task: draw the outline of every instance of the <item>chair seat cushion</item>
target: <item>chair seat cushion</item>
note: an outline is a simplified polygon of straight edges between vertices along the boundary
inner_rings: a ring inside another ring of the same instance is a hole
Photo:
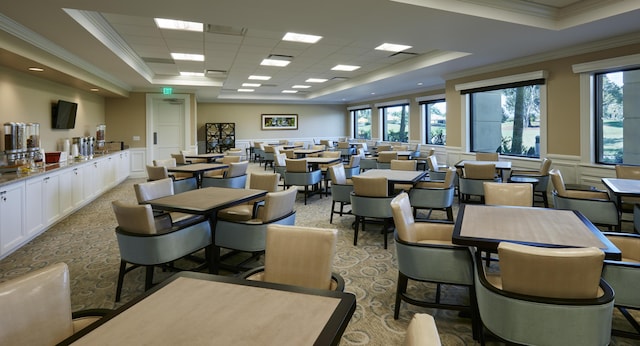
[[[217,215],[219,219],[223,220],[232,221],[248,221],[252,219],[253,215],[253,204],[243,204],[224,209],[219,211]]]

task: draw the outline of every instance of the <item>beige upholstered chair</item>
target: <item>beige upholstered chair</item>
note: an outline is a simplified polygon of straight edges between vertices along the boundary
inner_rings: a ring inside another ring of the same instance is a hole
[[[614,304],[614,294],[611,288],[601,277],[604,254],[599,248],[546,248],[503,242],[499,244],[500,273],[488,273],[478,257],[476,264],[475,286],[479,311],[483,325],[493,334],[510,343],[536,345],[606,345],[610,342],[612,316]],[[484,336],[482,332],[479,339],[484,344]]]
[[[483,184],[485,181],[492,182],[499,182],[501,178],[496,178],[495,172],[496,174],[495,164],[491,163],[476,163],[466,162],[463,171],[463,176],[459,177],[459,192],[460,202],[470,202],[470,196],[479,196],[481,202],[484,202],[484,189]]]
[[[533,189],[532,184],[526,183],[507,183],[483,182],[485,202],[486,205],[518,206],[527,207],[531,207],[533,204]]]
[[[151,181],[164,179],[169,178],[169,173],[168,175],[167,167],[163,166],[154,166],[146,165],[146,169],[148,177],[148,181]]]
[[[381,145],[377,145],[376,149],[376,153],[379,155],[381,152],[386,151],[392,151],[392,146],[388,144],[379,144]]]
[[[544,207],[548,207],[550,205],[548,203],[547,190],[549,179],[549,173],[552,162],[553,161],[547,158],[543,158],[541,162],[539,170],[511,170],[511,177],[517,177],[521,176],[528,177],[532,177],[538,179],[538,183],[534,186],[534,198],[535,194],[539,194],[543,201]]]
[[[248,167],[248,161],[242,161],[240,162],[233,162],[229,163],[229,167],[225,173],[223,177],[203,177],[202,183],[202,187],[216,187],[237,188],[244,189],[246,185],[247,176],[246,172]]]
[[[345,173],[347,178],[350,178],[355,175],[359,175],[360,173],[360,162],[362,157],[358,155],[352,155],[349,159],[349,163],[346,165],[344,165]]]
[[[395,159],[390,161],[390,169],[394,170],[415,171],[417,167],[417,160],[399,160]]]
[[[409,146],[408,145],[404,145],[398,144],[396,145],[392,145],[392,151],[407,151],[409,150]]]
[[[380,169],[390,169],[391,161],[393,160],[397,160],[398,158],[397,152],[393,151],[383,151],[378,153],[377,162],[377,168]]]
[[[230,165],[230,163],[234,163],[241,162],[241,156],[226,155],[221,158],[216,160],[216,163],[224,164],[226,165]],[[209,177],[220,178],[224,177],[226,172],[228,171],[228,168],[223,169],[203,172],[203,176],[205,177]]]
[[[138,204],[146,204],[151,200],[163,197],[174,195],[174,183],[172,179],[166,178],[166,179],[134,184],[134,190]],[[193,222],[197,220],[204,220],[201,216],[177,212],[172,212],[154,211],[154,217],[159,218],[157,217],[169,216],[172,224],[179,224],[187,222]]]
[[[273,167],[275,156],[275,155],[280,153],[277,147],[275,146],[266,145],[265,147],[264,145],[264,152],[263,161],[265,165],[264,167],[265,171],[267,169],[267,165],[269,165]]]
[[[189,164],[186,159],[184,154],[182,152],[178,154],[173,153],[172,152],[171,157],[175,159],[177,165],[182,165]]]
[[[304,186],[304,202],[306,206],[307,196],[312,192],[319,192],[320,198],[322,198],[322,194],[320,190],[320,187],[322,179],[322,173],[320,169],[312,171],[308,171],[307,159],[296,159],[294,160],[286,159],[286,171],[284,177],[284,182],[285,186],[297,185],[298,186]],[[308,189],[311,185],[311,190]]]
[[[414,211],[413,213],[414,219],[417,215],[417,211],[421,209],[425,209],[429,210],[426,219],[431,219],[432,210],[445,210],[447,214],[447,220],[453,221],[453,211],[452,207],[454,199],[454,184],[457,173],[455,168],[451,167],[445,170],[444,180],[419,181],[413,188],[409,190],[410,202]]]
[[[184,157],[185,162],[189,164],[198,163],[206,163],[207,161],[207,159],[201,158],[192,158],[188,159],[185,157],[190,155],[194,155],[198,154],[194,151],[188,150],[181,150],[181,152],[180,152]]]
[[[241,221],[247,221],[256,217],[257,208],[259,204],[264,199],[259,199],[221,210],[218,212],[217,217],[222,220]],[[278,183],[280,179],[280,173],[251,173],[249,181],[249,188],[254,189],[265,190],[269,192],[273,192],[277,191]]]
[[[268,225],[266,233],[266,244],[264,266],[250,271],[244,274],[245,279],[263,281],[319,289],[344,291],[344,281],[340,275],[332,272],[333,260],[336,251],[337,229],[331,229],[278,225]]]
[[[447,171],[448,166],[446,165],[441,165],[439,164],[435,155],[431,155],[426,158],[429,173],[429,177],[433,180],[443,180],[445,175]]]
[[[199,220],[192,223],[184,223],[178,226],[167,223],[163,224],[156,222],[150,204],[134,205],[119,201],[113,201],[112,206],[118,225],[116,233],[121,259],[116,292],[116,303],[120,298],[125,274],[138,267],[142,266],[146,267],[145,282],[145,291],[152,287],[153,281],[154,266],[161,265],[166,268],[173,268],[165,265],[212,245],[212,235],[209,220]],[[211,257],[207,254],[207,259]],[[127,264],[132,265],[127,268]]]
[[[382,221],[382,232],[384,240],[384,248],[387,249],[387,235],[390,231],[389,227],[392,225],[392,220],[393,216],[391,212],[390,203],[394,196],[388,196],[388,182],[386,177],[376,177],[354,176],[352,178],[354,190],[351,194],[350,198],[352,210],[352,214],[356,216],[354,232],[354,246],[358,245],[357,244],[360,225],[365,232],[366,219]]]
[[[325,150],[329,150],[333,148],[333,142],[329,140],[320,140],[320,145],[323,145]]]
[[[578,210],[588,219],[595,224],[605,226],[609,228],[614,227],[620,227],[618,210],[614,201],[610,200],[607,192],[600,190],[591,190],[587,191],[581,190],[570,190],[566,188],[561,172],[557,169],[554,169],[549,172],[554,189],[553,194],[554,208],[561,209]]]
[[[408,326],[403,345],[406,346],[440,346],[441,343],[437,328],[434,319],[431,315],[423,313],[415,313]]]
[[[69,270],[65,263],[57,263],[28,273],[19,277],[0,283],[0,344],[5,345],[55,345],[107,314],[108,310],[100,309],[72,312]]]
[[[496,152],[476,152],[475,155],[476,161],[499,161],[499,154]]]
[[[474,308],[475,304],[473,292],[473,263],[469,247],[452,245],[453,224],[438,222],[416,222],[412,215],[412,210],[407,193],[401,193],[393,199],[390,204],[396,229],[394,233],[398,267],[398,275],[394,313],[394,319],[398,318],[402,301],[415,305],[432,308],[461,310],[470,311],[474,326],[476,321]],[[469,291],[470,303],[467,305],[440,302],[440,288],[442,284],[466,287]],[[409,279],[416,281],[435,283],[437,286],[434,299],[427,300],[423,298],[424,294],[417,294],[413,292],[407,292],[408,283]]]
[[[332,223],[333,218],[333,214],[338,214],[342,217],[344,213],[344,206],[351,203],[350,196],[353,189],[353,182],[346,177],[346,173],[343,164],[339,164],[329,167],[329,175],[331,179],[331,187],[332,203],[330,217],[330,223]],[[335,208],[336,203],[339,203],[340,208],[337,212]],[[350,211],[346,213],[350,213]]]
[[[294,154],[295,149],[282,149],[281,151],[280,149],[280,154],[283,154],[287,157],[285,158],[294,159],[296,158],[295,152]]]
[[[294,225],[295,221],[295,201],[297,193],[297,186],[291,186],[287,190],[267,193],[264,205],[258,206],[255,217],[247,221],[217,220],[215,229],[214,260],[227,269],[233,271],[247,271],[245,265],[251,261],[255,260],[261,256],[265,249],[265,244],[266,230],[268,225],[273,224]],[[240,263],[229,264],[225,264],[221,261],[226,257],[220,257],[220,248],[232,250],[232,255],[236,252],[249,252],[253,255]]]
[[[163,166],[169,168],[176,167],[177,163],[175,158],[172,158],[168,159],[157,159],[153,161],[155,167],[156,166]],[[193,178],[193,175],[189,173],[175,172],[171,172],[173,173],[169,173],[169,176],[173,178],[174,180],[183,179]]]

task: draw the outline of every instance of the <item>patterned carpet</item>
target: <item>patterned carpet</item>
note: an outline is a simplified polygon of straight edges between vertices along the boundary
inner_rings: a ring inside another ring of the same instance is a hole
[[[307,206],[303,205],[303,198],[300,194],[296,203],[296,225],[329,228],[337,228],[339,232],[338,246],[334,269],[342,275],[346,283],[346,291],[355,294],[357,298],[357,308],[343,336],[341,345],[400,345],[404,337],[404,332],[412,315],[417,312],[427,312],[435,317],[443,345],[473,345],[470,319],[458,317],[458,312],[420,308],[403,303],[399,320],[393,320],[394,299],[397,274],[394,243],[389,234],[389,247],[386,251],[382,245],[383,239],[378,226],[369,227],[366,232],[360,232],[357,246],[353,246],[352,216],[335,216],[333,225],[329,223],[329,212],[332,198],[314,196],[310,198]],[[70,269],[73,310],[92,308],[115,308],[121,304],[114,304],[115,290],[120,257],[114,231],[116,223],[110,204],[114,200],[136,201],[132,185],[145,179],[129,179],[106,193],[85,207],[66,218],[47,231],[0,262],[0,281],[4,281],[56,262],[66,262]],[[144,280],[143,270],[139,269],[128,274],[125,278],[121,305],[143,292]],[[445,285],[442,292],[443,300],[464,301],[467,295],[464,289]],[[414,295],[432,297],[435,291],[435,285],[410,282],[409,289]],[[628,339],[614,338],[611,345],[636,345],[640,344]],[[172,274],[156,269],[156,282]],[[256,164],[250,164],[250,171],[265,171]],[[620,317],[616,315],[616,324],[627,327]]]

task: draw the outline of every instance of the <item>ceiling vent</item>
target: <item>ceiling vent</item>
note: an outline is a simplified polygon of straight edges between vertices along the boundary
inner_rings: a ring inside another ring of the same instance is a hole
[[[223,78],[227,76],[227,71],[223,70],[207,69],[205,72],[206,77],[215,78]]]
[[[229,26],[215,25],[211,24],[207,24],[206,27],[206,32],[208,33],[226,35],[240,36],[244,36],[246,34],[247,30],[246,28],[236,28]]]
[[[166,64],[175,64],[174,60],[170,59],[162,58],[146,57],[142,57],[143,61],[147,63]]]
[[[417,53],[407,52],[397,52],[395,53],[390,55],[389,58],[396,57],[402,57],[407,58],[419,55]]]
[[[329,80],[336,81],[341,81],[348,80],[348,78],[346,77],[334,77]]]

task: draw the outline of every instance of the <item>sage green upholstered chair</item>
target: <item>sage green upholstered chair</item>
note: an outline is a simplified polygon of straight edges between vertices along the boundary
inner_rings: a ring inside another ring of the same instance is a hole
[[[413,208],[413,217],[417,217],[417,211],[424,209],[429,210],[426,219],[431,219],[432,210],[445,210],[447,215],[447,220],[454,221],[453,217],[454,187],[455,178],[457,174],[455,168],[452,167],[447,169],[443,180],[439,181],[438,180],[422,181],[417,183],[409,192],[410,203]]]
[[[346,177],[346,178],[350,178],[355,175],[359,175],[361,170],[360,164],[362,157],[358,155],[351,155],[348,164],[344,166]]]
[[[176,182],[169,178],[158,180],[142,183],[134,184],[134,190],[138,204],[146,204],[151,200],[163,197],[170,196],[175,194],[175,184]],[[171,223],[174,224],[178,224],[186,222],[192,222],[198,220],[205,220],[202,216],[198,215],[175,212],[154,211],[154,217],[159,218],[166,216],[170,217]],[[187,182],[192,182],[191,178],[184,181]]]
[[[248,221],[257,217],[257,210],[258,206],[264,204],[264,199],[260,198],[260,199],[227,208],[219,211],[217,215],[218,219],[233,221]],[[277,173],[251,173],[249,180],[249,188],[252,189],[264,190],[269,192],[273,192],[277,191],[280,175]]]
[[[391,167],[391,161],[393,160],[397,160],[398,158],[397,152],[393,151],[383,151],[378,153],[377,162],[377,168],[380,169],[390,169]]]
[[[459,177],[459,194],[460,202],[471,202],[471,196],[476,196],[480,197],[480,202],[484,202],[484,182],[499,182],[501,178],[497,178],[495,173],[496,171],[494,163],[476,163],[466,162],[463,171],[463,176]]]
[[[553,161],[547,158],[543,158],[540,164],[539,170],[511,170],[511,177],[530,177],[538,179],[538,183],[534,187],[534,199],[536,194],[543,198],[542,199],[545,208],[549,206],[548,201],[547,193],[549,178],[549,172]]]
[[[322,194],[320,190],[320,186],[322,181],[322,173],[320,169],[309,171],[307,161],[306,159],[296,159],[294,160],[286,159],[286,169],[284,177],[284,182],[285,186],[290,186],[295,185],[304,187],[304,203],[306,206],[308,195],[312,192],[319,192],[320,198],[322,198]]]
[[[346,178],[345,170],[342,164],[329,167],[329,173],[331,180],[331,189],[332,203],[330,215],[330,223],[332,223],[334,214],[339,214],[341,217],[345,214],[351,214],[351,211],[345,212],[343,206],[351,204],[351,193],[353,190],[353,182],[349,179]],[[339,203],[340,210],[335,210],[336,203]]]
[[[393,216],[391,211],[390,204],[393,197],[388,195],[388,182],[386,177],[380,177],[353,176],[352,179],[354,189],[350,197],[352,213],[356,217],[354,231],[354,246],[357,245],[358,236],[360,225],[365,232],[366,220],[376,221],[382,223],[382,232],[384,240],[384,248],[387,249],[387,234],[392,223]]]
[[[225,173],[223,177],[218,178],[212,177],[203,177],[202,182],[202,187],[218,187],[233,188],[244,189],[246,185],[247,176],[246,172],[248,167],[248,161],[242,161],[240,162],[233,162],[229,163],[229,167]]]

